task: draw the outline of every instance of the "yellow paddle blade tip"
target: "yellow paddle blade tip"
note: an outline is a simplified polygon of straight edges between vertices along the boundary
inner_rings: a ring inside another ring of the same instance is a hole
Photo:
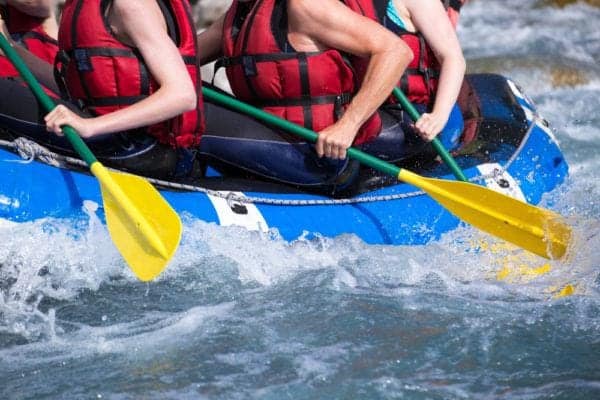
[[[562,288],[557,294],[555,294],[554,298],[562,298],[570,296],[575,294],[575,290],[576,291],[574,286],[570,284],[568,284]]]
[[[545,214],[544,226],[544,240],[546,244],[545,254],[539,254],[552,260],[560,260],[566,257],[572,244],[573,233],[572,229],[565,221],[563,217],[550,211],[537,208],[541,212]]]
[[[115,245],[136,276],[143,281],[149,281],[155,278],[162,272],[177,250],[181,238],[182,230],[181,220],[177,214],[154,187],[147,181],[139,176],[106,170],[104,167],[92,170],[101,182],[102,195],[108,230]]]
[[[452,181],[432,178],[424,178],[403,170],[399,178],[420,188],[426,192],[450,212],[460,219],[488,233],[540,256],[551,259],[560,259],[566,254],[571,242],[571,229],[560,215],[551,211],[532,205],[485,187],[467,182]]]

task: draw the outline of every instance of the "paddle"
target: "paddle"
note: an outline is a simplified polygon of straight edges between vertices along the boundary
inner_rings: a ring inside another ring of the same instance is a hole
[[[181,221],[176,213],[151,184],[141,177],[107,170],[95,157],[85,143],[71,126],[64,126],[62,131],[75,150],[88,165],[92,173],[99,180],[108,230],[113,241],[127,263],[142,282],[151,280],[161,273],[177,248],[181,237]],[[45,93],[36,79],[4,36],[0,32],[0,47],[31,89],[38,100],[49,113],[55,106],[53,100]]]
[[[467,182],[468,180],[454,159],[437,137],[430,141],[437,153],[451,170],[457,179]],[[399,102],[404,110],[406,110],[410,117],[415,122],[420,118],[420,114],[407,98],[401,90],[396,87],[393,90],[393,94]]]
[[[449,211],[459,218],[482,230],[541,256],[552,259],[561,258],[565,253],[570,243],[571,229],[563,220],[561,216],[551,211],[527,204],[487,188],[466,182],[443,180],[423,177],[363,152],[355,148],[348,148],[347,155],[370,167],[395,177],[400,180],[422,189]],[[227,95],[205,87],[203,91],[205,98],[252,117],[313,142],[317,140],[317,133],[256,108]]]

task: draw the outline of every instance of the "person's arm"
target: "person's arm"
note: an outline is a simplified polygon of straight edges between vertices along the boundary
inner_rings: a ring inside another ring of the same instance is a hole
[[[318,7],[314,7],[314,0],[288,0],[288,9],[290,40],[296,31],[303,37],[309,37],[326,48],[332,48],[348,53],[371,58],[362,85],[343,115],[336,123],[320,132],[316,147],[318,155],[341,159],[346,158],[346,151],[352,144],[360,128],[371,116],[390,94],[407,66],[412,59],[412,53],[408,46],[394,34],[375,22],[352,11],[337,0],[321,0]]]
[[[14,42],[11,37],[2,18],[0,16],[0,30],[34,75],[40,82],[42,84],[53,92],[58,93],[59,90],[54,78],[54,69],[52,65],[32,54],[28,50]],[[3,56],[3,52],[0,49],[0,56]]]
[[[214,61],[222,55],[222,41],[223,27],[225,15],[223,15],[206,29],[197,35],[198,45],[199,61],[201,65]]]
[[[56,0],[6,0],[6,3],[11,6],[30,16],[41,18],[48,18],[54,16],[54,9],[56,5]]]
[[[422,33],[425,39],[434,52],[441,66],[440,75],[434,105],[431,113],[424,113],[416,123],[415,126],[424,140],[431,141],[440,133],[446,124],[452,109],[457,99],[464,77],[466,65],[460,44],[455,31],[447,14],[439,0],[403,0],[409,12],[415,28]]]
[[[151,125],[172,118],[196,107],[197,99],[194,86],[181,56],[167,33],[164,18],[155,0],[115,0],[113,12],[119,25],[141,54],[153,77],[159,85],[159,89],[149,97],[128,107],[99,117],[86,119],[80,117],[63,106],[59,106],[46,116],[47,129],[61,134],[60,126],[66,124],[70,125],[77,130],[82,137],[90,137],[110,133],[120,132],[139,127]]]

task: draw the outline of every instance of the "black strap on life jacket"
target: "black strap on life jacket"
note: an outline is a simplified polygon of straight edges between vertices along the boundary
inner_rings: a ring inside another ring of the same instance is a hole
[[[35,39],[47,44],[52,44],[58,46],[58,41],[54,39],[49,36],[39,33],[40,32],[28,31],[30,32],[18,33],[10,33],[13,40],[21,45],[26,48],[28,48],[25,40],[31,39]]]
[[[387,11],[387,6],[390,0],[373,0],[373,5],[376,12],[377,17],[380,22],[384,21]]]
[[[179,33],[172,9],[170,2],[166,2],[162,0],[158,0],[157,2],[165,20],[168,34],[177,47],[179,47],[181,43],[181,39]]]

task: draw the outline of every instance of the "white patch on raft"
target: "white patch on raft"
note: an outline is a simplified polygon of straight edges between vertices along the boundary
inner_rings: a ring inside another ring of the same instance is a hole
[[[220,192],[224,197],[215,196],[208,194],[208,197],[212,203],[219,219],[220,226],[240,226],[249,230],[267,232],[269,228],[264,218],[261,213],[255,205],[250,203],[241,203],[229,200],[225,197],[230,194],[238,196],[243,196],[242,192]],[[238,212],[234,211],[236,208]]]
[[[481,174],[485,176],[492,176],[485,179],[485,183],[488,188],[521,201],[526,202],[526,199],[520,187],[517,182],[507,171],[503,171],[499,163],[489,163],[487,164],[482,164],[477,167]]]

